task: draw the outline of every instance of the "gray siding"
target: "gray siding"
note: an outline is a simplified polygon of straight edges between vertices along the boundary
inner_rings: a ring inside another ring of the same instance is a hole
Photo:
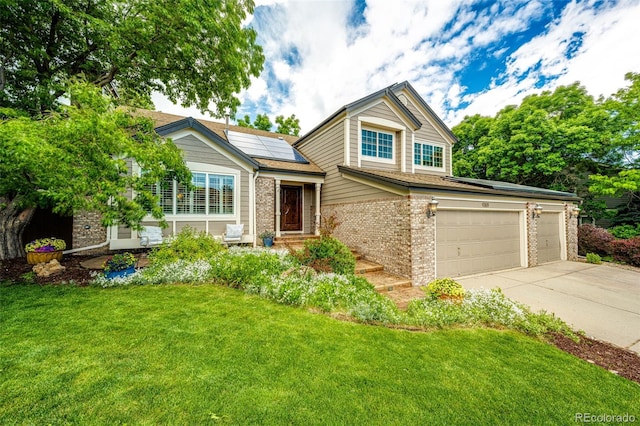
[[[389,196],[388,192],[357,183],[343,178],[338,171],[337,165],[342,165],[344,161],[344,141],[343,137],[344,121],[339,121],[301,146],[300,151],[326,172],[325,182],[322,188],[321,204],[331,204],[366,200]],[[352,128],[355,122],[357,127],[357,120],[351,119]]]
[[[441,173],[433,171],[420,170],[416,169],[415,173],[425,173],[432,174],[451,175],[450,164],[451,146],[440,134],[420,110],[409,99],[406,106],[422,123],[422,127],[415,132],[415,140],[417,141],[436,142],[444,144],[445,148],[444,162],[445,168],[445,172]],[[407,138],[407,170],[410,171],[413,163],[413,149],[410,138]]]
[[[404,126],[404,124],[390,108],[385,103],[381,102],[351,118],[351,137],[350,142],[351,164],[357,167],[357,162],[360,140],[360,135],[358,131],[358,127],[359,117],[363,116],[380,118],[388,120]],[[399,171],[401,162],[401,132],[387,131],[394,135],[394,146],[395,164],[380,163],[373,161],[367,161],[364,156],[362,159],[361,167],[382,170],[390,170]],[[363,127],[376,128],[376,126],[363,123]],[[411,129],[407,129],[406,136],[409,137]]]
[[[192,135],[189,135],[178,139],[174,139],[174,143],[183,151],[185,161],[190,162],[196,162],[222,166],[234,169],[240,171],[240,182],[236,183],[238,187],[236,196],[239,196],[240,221],[248,226],[249,221],[250,209],[249,201],[250,197],[249,186],[250,174],[229,158]],[[216,218],[211,216],[207,219],[210,221]]]

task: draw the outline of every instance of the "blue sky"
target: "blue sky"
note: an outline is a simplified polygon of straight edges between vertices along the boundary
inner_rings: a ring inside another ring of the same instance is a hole
[[[256,12],[245,22],[257,30],[259,43],[263,46],[266,58],[263,72],[240,97],[242,105],[237,115],[265,113],[274,121],[275,115],[295,115],[300,118],[303,134],[345,104],[394,83],[408,80],[440,117],[451,127],[459,123],[465,115],[480,114],[492,116],[507,104],[519,104],[524,96],[580,81],[593,96],[608,95],[625,86],[624,75],[628,71],[640,72],[640,0],[499,0],[256,0]],[[203,116],[194,109],[186,110],[157,97],[155,101],[158,110],[197,117]]]

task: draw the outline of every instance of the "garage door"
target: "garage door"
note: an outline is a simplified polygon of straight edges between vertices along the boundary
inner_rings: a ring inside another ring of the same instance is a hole
[[[538,263],[544,263],[561,260],[560,226],[561,214],[555,213],[543,213],[537,220],[537,243]]]
[[[473,211],[441,211],[436,214],[436,271],[438,277],[453,277],[506,269],[517,267],[521,266],[521,235],[520,216],[519,212]]]

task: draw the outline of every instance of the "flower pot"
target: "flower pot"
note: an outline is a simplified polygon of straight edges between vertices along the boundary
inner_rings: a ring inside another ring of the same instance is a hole
[[[43,252],[27,252],[27,263],[34,265],[40,263],[47,263],[54,259],[59,261],[63,258],[63,253],[62,249],[57,251]]]
[[[273,238],[271,237],[265,237],[262,239],[264,247],[271,247],[273,244]]]
[[[125,277],[134,273],[135,273],[135,268],[136,267],[132,266],[124,270],[104,272],[106,278],[108,279],[112,279],[120,277]]]

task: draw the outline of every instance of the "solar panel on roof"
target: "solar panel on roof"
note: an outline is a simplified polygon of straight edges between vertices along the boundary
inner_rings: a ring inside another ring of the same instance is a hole
[[[299,152],[283,139],[258,135],[249,134],[232,131],[228,131],[227,135],[229,142],[249,156],[254,157],[271,159],[296,162],[308,164],[308,162]]]

